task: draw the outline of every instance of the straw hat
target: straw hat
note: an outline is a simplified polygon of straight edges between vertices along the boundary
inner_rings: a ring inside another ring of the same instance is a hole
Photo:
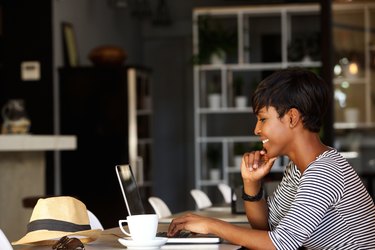
[[[85,204],[75,198],[66,196],[61,196],[59,197],[54,197],[43,199],[39,199],[33,210],[30,220],[27,226],[27,234],[19,240],[11,243],[14,245],[26,244],[49,245],[54,243],[63,236],[78,236],[83,243],[89,242],[97,239],[101,233],[101,229],[91,230],[91,228],[87,211]]]

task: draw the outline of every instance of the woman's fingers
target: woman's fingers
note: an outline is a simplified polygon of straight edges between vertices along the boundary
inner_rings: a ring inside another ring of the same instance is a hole
[[[276,159],[276,157],[270,158],[269,159],[265,150],[261,150],[259,151],[255,151],[249,152],[244,154],[241,168],[242,178],[247,179],[254,181],[257,181],[261,179],[268,173],[269,173]]]
[[[176,218],[172,220],[172,221],[169,226],[168,231],[168,236],[172,236],[179,232],[179,231],[187,229],[185,227],[186,222],[188,221],[190,216],[192,215],[188,214]]]
[[[266,156],[266,152],[263,150],[259,151],[254,151],[247,153],[244,154],[244,156],[245,166],[251,171],[252,171],[258,168],[264,162],[263,158]]]
[[[181,230],[185,230],[196,233],[209,233],[208,230],[208,225],[212,219],[194,214],[188,214],[174,219],[169,226],[168,231],[168,236],[172,236],[176,234]]]

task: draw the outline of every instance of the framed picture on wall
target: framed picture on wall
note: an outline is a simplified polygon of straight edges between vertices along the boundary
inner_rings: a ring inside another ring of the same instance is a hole
[[[75,67],[79,65],[79,60],[78,51],[75,33],[74,28],[72,24],[67,22],[63,22],[62,24],[62,28],[63,48],[64,60],[65,66],[71,67]]]

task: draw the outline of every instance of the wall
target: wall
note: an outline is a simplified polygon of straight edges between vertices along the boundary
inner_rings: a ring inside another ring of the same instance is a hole
[[[152,18],[140,20],[132,16],[130,8],[122,9],[115,9],[108,6],[107,1],[99,0],[54,0],[53,5],[53,26],[55,77],[55,91],[58,85],[57,69],[63,65],[61,29],[61,21],[67,21],[73,24],[76,35],[80,61],[82,65],[90,65],[87,55],[92,48],[104,44],[113,44],[122,47],[128,54],[127,63],[146,65],[152,69],[153,85],[154,117],[154,157],[153,184],[154,194],[164,199],[171,208],[172,213],[194,207],[188,191],[193,185],[193,111],[192,68],[190,63],[191,51],[191,1],[167,1],[171,11],[172,22],[171,26],[153,26]],[[59,131],[58,100],[58,94],[55,92],[55,131]],[[149,1],[152,9],[156,10],[156,1]]]

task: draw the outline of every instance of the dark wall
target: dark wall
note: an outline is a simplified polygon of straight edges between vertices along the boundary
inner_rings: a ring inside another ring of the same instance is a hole
[[[52,28],[51,0],[45,0],[31,1],[25,0],[0,0],[1,11],[0,18],[1,29],[0,38],[0,109],[10,99],[24,99],[26,111],[31,121],[30,133],[35,134],[53,134],[53,89],[52,64],[53,60],[52,45]],[[23,61],[39,61],[41,70],[41,78],[37,81],[22,81],[20,68]],[[46,152],[47,170],[47,176],[49,176],[46,181],[47,189],[47,193],[51,194],[53,191],[53,152]],[[4,120],[0,117],[0,124]]]
[[[0,108],[8,99],[17,98],[24,99],[27,111],[32,123],[31,128],[31,133],[36,134],[51,134],[53,131],[53,104],[52,93],[53,89],[52,74],[52,59],[51,0],[45,0],[32,1],[24,0],[16,0],[8,1],[2,0],[0,3],[2,7],[2,21],[3,25],[2,30],[0,48],[1,52],[0,59],[1,65],[0,88]],[[38,81],[21,81],[20,64],[24,61],[39,61],[41,66],[41,79]]]

